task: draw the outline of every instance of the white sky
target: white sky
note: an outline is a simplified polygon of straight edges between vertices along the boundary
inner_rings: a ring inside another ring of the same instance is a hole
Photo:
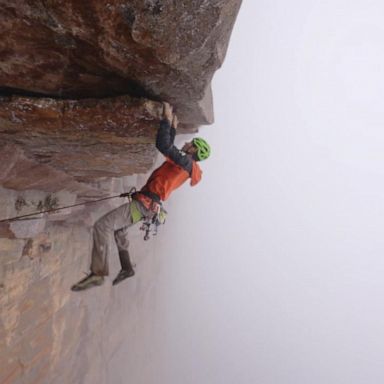
[[[201,130],[200,135],[207,137],[213,146],[213,158],[203,164],[204,180],[197,188],[184,187],[173,195],[167,206],[170,213],[168,222],[157,240],[159,256],[166,260],[159,279],[160,321],[158,327],[158,339],[153,341],[157,365],[158,384],[384,384],[384,205],[381,200],[384,195],[384,75],[384,1],[363,0],[244,0],[233,34],[224,67],[215,75],[214,88],[216,124]]]

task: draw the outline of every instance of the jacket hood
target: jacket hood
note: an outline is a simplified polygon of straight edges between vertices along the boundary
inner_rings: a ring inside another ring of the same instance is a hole
[[[193,186],[194,186],[201,180],[202,176],[202,171],[200,167],[196,161],[193,161],[191,177],[190,185]]]

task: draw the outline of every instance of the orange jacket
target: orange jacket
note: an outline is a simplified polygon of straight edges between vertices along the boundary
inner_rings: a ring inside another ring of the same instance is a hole
[[[162,120],[157,133],[156,142],[156,148],[166,157],[166,161],[158,168],[153,172],[145,185],[141,190],[143,192],[149,192],[149,194],[154,194],[162,201],[166,200],[174,190],[183,184],[187,180],[191,177],[191,186],[195,185],[201,180],[202,172],[196,161],[192,159],[192,156],[186,154],[179,150],[174,144],[176,131],[167,120]]]
[[[198,164],[192,160],[192,172],[190,174],[183,168],[170,159],[168,157],[163,164],[153,172],[145,185],[142,189],[143,192],[148,192],[156,194],[163,201],[167,199],[173,191],[183,184],[186,181],[191,177],[190,185],[193,186],[197,184],[201,180],[202,172]]]

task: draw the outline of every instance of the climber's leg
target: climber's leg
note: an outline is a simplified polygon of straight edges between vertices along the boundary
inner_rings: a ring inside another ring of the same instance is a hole
[[[129,244],[128,235],[128,231],[129,227],[124,227],[114,232],[115,239],[118,249],[121,266],[121,270],[113,281],[113,286],[128,278],[135,274],[130,258],[128,248]],[[137,201],[132,201],[131,220],[132,224],[137,222],[146,217],[150,217],[154,214],[146,209],[141,203]]]
[[[128,249],[129,244],[128,235],[128,231],[129,227],[126,227],[114,232],[115,240],[117,245],[121,266],[121,270],[119,274],[116,278],[113,283],[115,285],[122,280],[122,277],[126,278],[134,275],[134,270],[132,266]]]
[[[91,269],[92,273],[96,275],[105,276],[109,274],[108,259],[111,252],[111,248],[113,243],[114,233],[120,229],[129,227],[132,223],[131,217],[130,204],[127,203],[106,214],[95,223],[93,231],[93,243]]]
[[[129,227],[132,223],[129,202],[117,208],[100,218],[95,224],[93,230],[93,242],[91,268],[91,272],[88,276],[72,286],[72,291],[78,291],[90,288],[94,286],[101,285],[104,281],[104,276],[109,275],[108,260],[112,245],[114,232],[122,228]]]

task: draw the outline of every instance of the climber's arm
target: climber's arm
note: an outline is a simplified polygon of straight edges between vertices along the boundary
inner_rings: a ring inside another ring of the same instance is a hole
[[[165,156],[169,158],[174,162],[179,165],[183,168],[190,174],[192,170],[192,160],[190,156],[188,156],[177,148],[174,144],[174,140],[176,132],[176,129],[170,125],[170,123],[167,119],[163,119],[160,123],[159,129],[157,133],[156,144],[156,148]]]

